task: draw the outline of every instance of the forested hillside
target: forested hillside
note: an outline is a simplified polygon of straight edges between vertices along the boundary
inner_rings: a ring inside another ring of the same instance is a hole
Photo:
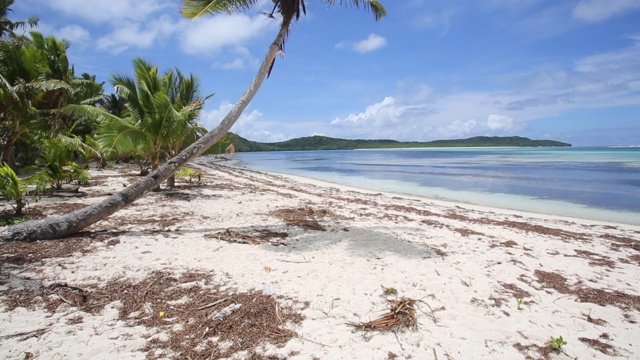
[[[268,151],[330,150],[368,149],[379,148],[413,148],[436,147],[567,147],[572,145],[570,144],[552,140],[533,140],[523,137],[491,137],[479,136],[466,139],[450,140],[439,140],[427,142],[401,142],[393,140],[353,140],[316,136],[297,138],[281,142],[269,143],[263,143],[251,141],[234,134],[233,141],[237,152]]]

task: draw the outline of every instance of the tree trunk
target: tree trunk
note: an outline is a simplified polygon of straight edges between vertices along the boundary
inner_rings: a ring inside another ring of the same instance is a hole
[[[8,138],[6,143],[2,152],[2,157],[0,160],[0,164],[4,163],[10,166],[13,170],[17,171],[17,169],[15,161],[15,143],[16,139],[10,138]]]
[[[132,203],[156,187],[188,162],[200,155],[224,136],[238,119],[255,95],[266,77],[291,23],[291,19],[284,18],[274,42],[271,45],[255,78],[246,91],[217,127],[161,166],[155,171],[119,192],[98,203],[65,215],[26,222],[6,228],[0,235],[0,241],[28,241],[56,239],[72,235],[89,226],[109,216]]]
[[[175,186],[175,174],[172,174],[167,180],[167,187],[172,188],[176,187]]]
[[[23,212],[22,211],[25,205],[25,202],[22,200],[17,200],[16,202],[16,206],[15,215],[18,216],[22,216],[23,214]]]
[[[151,163],[152,169],[151,167],[152,172],[154,172],[158,169],[159,165],[159,154],[156,150],[156,152],[152,153],[151,158]],[[154,188],[151,190],[155,192],[159,192],[161,191],[161,187],[159,183],[155,188]]]

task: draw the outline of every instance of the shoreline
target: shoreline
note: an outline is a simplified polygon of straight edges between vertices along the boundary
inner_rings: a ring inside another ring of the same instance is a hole
[[[94,358],[181,358],[178,345],[196,339],[189,349],[225,344],[224,333],[202,332],[225,320],[204,319],[200,330],[186,326],[205,313],[214,317],[233,300],[244,308],[256,306],[241,299],[263,299],[273,313],[279,335],[274,337],[274,328],[266,328],[266,337],[252,346],[224,355],[228,358],[352,358],[384,359],[397,358],[536,358],[561,359],[566,356],[549,348],[549,338],[562,336],[568,343],[562,350],[572,358],[636,357],[640,355],[640,293],[636,285],[640,270],[640,226],[544,215],[369,191],[305,178],[228,166],[227,162],[203,165],[201,159],[191,165],[204,171],[202,184],[179,179],[177,188],[149,194],[74,238],[47,242],[0,244],[0,355],[13,360],[28,356]],[[138,177],[125,168],[91,172],[92,184],[75,197],[43,199],[37,206],[46,215],[65,212],[100,200]],[[349,324],[363,324],[384,314],[390,301],[402,298],[415,300],[417,329],[395,332],[363,331]],[[82,289],[88,303],[75,302],[72,289]],[[125,296],[140,289],[135,302]],[[235,338],[251,338],[246,333],[233,333]]]
[[[543,217],[547,216],[552,217],[607,223],[640,226],[640,212],[636,212],[592,207],[586,205],[554,200],[532,198],[522,195],[516,195],[501,193],[469,193],[466,198],[463,194],[463,199],[449,199],[468,192],[436,188],[425,188],[424,194],[414,194],[397,191],[375,189],[350,185],[312,177],[265,170],[257,170],[245,167],[240,165],[240,160],[224,159],[230,162],[224,165],[244,170],[260,172],[288,177],[302,181],[315,182],[319,185],[341,187],[356,191],[380,193],[390,196],[399,196],[438,202],[451,206],[462,205],[487,210],[497,209],[516,213],[533,214]],[[529,202],[527,206],[520,206],[513,202],[513,198],[517,198],[523,202]],[[475,196],[486,199],[482,201],[463,200],[471,196]],[[512,198],[501,202],[503,206],[497,205],[495,199],[503,197]],[[451,194],[449,196],[439,197],[434,193],[440,191]],[[211,161],[202,156],[200,161],[215,164],[219,161]],[[383,180],[378,180],[374,182],[386,182]],[[535,202],[536,206],[530,204]]]

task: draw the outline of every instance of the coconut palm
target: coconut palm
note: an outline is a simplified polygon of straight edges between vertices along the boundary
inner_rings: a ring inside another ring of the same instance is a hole
[[[31,17],[25,21],[12,21],[8,19],[8,14],[13,11],[9,8],[14,4],[14,0],[0,0],[0,38],[8,38],[12,42],[19,40],[21,36],[15,32],[18,30],[24,30],[28,28],[32,28],[37,26],[38,22],[38,17]]]
[[[97,131],[97,142],[100,148],[122,156],[123,154],[134,155],[139,153],[151,166],[152,171],[157,169],[162,159],[172,157],[184,148],[198,139],[207,131],[195,123],[207,97],[201,99],[198,88],[200,84],[195,76],[185,76],[178,70],[166,72],[163,76],[158,73],[158,68],[141,59],[134,59],[134,78],[124,75],[113,75],[112,80],[117,96],[108,98],[112,100],[109,104],[117,105],[123,102],[127,105],[125,111],[116,111],[112,113],[107,110],[88,106],[67,106],[64,112],[91,119],[99,123]]]
[[[58,218],[51,218],[12,226],[0,235],[0,240],[22,240],[53,239],[71,235],[92,224],[105,218],[136,200],[156,187],[188,162],[201,154],[223,137],[237,120],[253,98],[273,66],[277,53],[282,50],[285,39],[289,32],[291,23],[305,13],[305,0],[275,0],[272,15],[277,12],[282,16],[279,30],[266,55],[254,79],[245,92],[217,127],[209,132],[199,140],[168,161],[156,171],[101,202]],[[183,15],[189,18],[196,18],[207,14],[226,13],[247,9],[259,2],[258,0],[183,0],[182,11]],[[377,21],[385,16],[387,11],[378,0],[346,0],[339,3],[347,2],[371,10]],[[324,0],[330,5],[337,1],[331,0]]]
[[[36,130],[51,129],[50,125],[42,120],[43,112],[42,108],[43,104],[48,102],[47,98],[53,94],[70,94],[74,90],[68,83],[55,79],[49,79],[43,74],[42,55],[37,48],[30,46],[25,47],[19,46],[12,46],[2,49],[0,60],[0,130],[0,140],[2,157],[3,161],[14,167],[16,142],[22,137],[34,135]]]

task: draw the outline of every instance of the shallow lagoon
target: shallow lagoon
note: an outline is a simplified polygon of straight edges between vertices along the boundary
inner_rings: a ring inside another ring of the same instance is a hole
[[[378,191],[382,191],[503,208],[607,221],[640,224],[640,148],[432,148],[428,149],[404,149],[325,151],[261,152],[237,154],[241,165],[253,169],[296,175]]]

